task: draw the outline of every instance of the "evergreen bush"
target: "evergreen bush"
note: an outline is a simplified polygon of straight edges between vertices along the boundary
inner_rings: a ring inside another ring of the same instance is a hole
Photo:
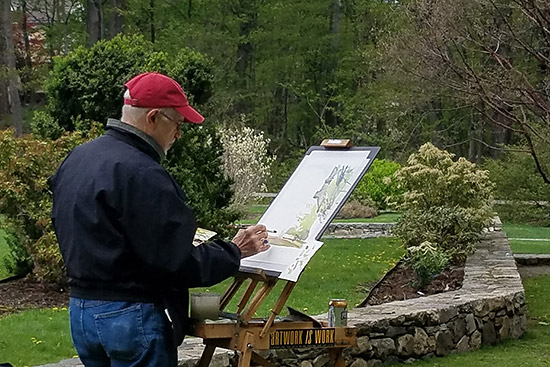
[[[212,93],[213,78],[211,61],[205,56],[188,48],[181,49],[177,55],[169,55],[163,52],[154,51],[153,44],[138,35],[127,36],[119,35],[112,39],[99,41],[90,48],[80,47],[64,56],[55,57],[54,67],[46,81],[47,101],[47,111],[65,131],[71,131],[75,129],[74,121],[79,115],[81,119],[105,123],[108,117],[119,117],[123,103],[122,98],[125,82],[141,72],[156,71],[168,75],[181,84],[190,99],[199,104],[206,102]]]
[[[54,140],[59,138],[63,134],[64,130],[59,124],[58,122],[52,115],[45,111],[35,111],[32,118],[31,123],[31,128],[34,135],[39,138],[44,139],[49,139]]]
[[[482,230],[490,221],[494,214],[492,209],[494,184],[490,181],[488,172],[477,168],[474,164],[463,158],[453,161],[453,154],[443,151],[429,143],[422,146],[417,153],[410,155],[407,165],[396,172],[395,177],[400,188],[405,192],[396,198],[395,204],[404,214],[392,232],[402,239],[407,247],[418,246],[423,242],[428,241],[449,255],[452,261],[460,261],[472,252]]]
[[[47,103],[47,110],[51,116],[55,118],[64,130],[71,131],[75,128],[71,119],[79,116],[104,123],[108,117],[119,116],[121,111],[124,82],[140,72],[146,71],[149,64],[165,64],[164,56],[153,51],[151,44],[139,36],[123,36],[119,35],[108,41],[100,41],[90,48],[80,47],[63,57],[59,56],[54,59],[54,67],[46,81]]]
[[[167,158],[164,164],[168,171],[181,186],[186,194],[187,202],[193,209],[199,226],[216,231],[223,236],[229,236],[232,232],[227,226],[239,219],[239,213],[230,206],[233,193],[231,186],[231,181],[224,173],[222,166],[223,147],[214,127],[184,124],[182,130],[182,136],[172,147],[168,153]]]

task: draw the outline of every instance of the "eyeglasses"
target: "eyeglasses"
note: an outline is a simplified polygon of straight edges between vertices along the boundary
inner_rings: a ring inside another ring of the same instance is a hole
[[[181,128],[185,122],[186,121],[180,120],[175,120],[160,110],[157,111],[167,119],[172,122],[175,123],[177,128],[180,129],[182,129]]]

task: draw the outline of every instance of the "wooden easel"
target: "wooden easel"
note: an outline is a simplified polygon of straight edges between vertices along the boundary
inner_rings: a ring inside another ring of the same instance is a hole
[[[356,345],[356,331],[354,327],[342,327],[328,328],[325,323],[320,327],[312,321],[275,321],[288,299],[296,283],[288,280],[271,310],[268,319],[258,319],[252,318],[279,280],[276,274],[268,274],[261,270],[250,271],[246,270],[238,273],[221,298],[220,309],[220,315],[226,319],[221,322],[195,322],[193,335],[203,338],[203,342],[206,346],[197,367],[208,367],[216,347],[239,351],[238,367],[248,367],[253,362],[262,366],[269,367],[274,366],[256,352],[260,350],[267,350],[273,348],[279,348],[306,347],[327,349],[332,362],[335,367],[345,367],[345,362],[341,354],[344,347]],[[238,303],[236,313],[232,314],[223,311],[237,292],[247,280],[248,284]],[[257,291],[258,284],[262,284]]]
[[[197,367],[208,367],[217,346],[239,352],[238,367],[249,367],[252,362],[267,367],[273,366],[270,362],[257,353],[257,351],[278,348],[322,348],[327,350],[334,367],[345,367],[345,361],[342,355],[343,348],[356,345],[357,340],[355,327],[330,327],[325,323],[321,323],[310,318],[298,321],[288,321],[276,319],[287,301],[297,282],[284,280],[286,284],[271,310],[267,319],[258,319],[253,317],[279,280],[279,273],[270,273],[257,269],[246,269],[242,268],[222,297],[220,307],[221,322],[195,322],[193,335],[203,338],[203,342],[206,346]],[[325,139],[320,145],[328,150],[347,150],[354,149],[352,141],[348,139]],[[235,314],[224,312],[225,308],[245,282],[249,282],[237,305],[237,310]],[[378,152],[379,148],[372,148],[374,152],[372,159]]]

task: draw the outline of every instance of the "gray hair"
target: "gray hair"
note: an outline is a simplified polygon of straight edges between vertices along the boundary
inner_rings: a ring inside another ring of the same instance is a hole
[[[133,124],[141,120],[148,112],[152,110],[152,108],[137,107],[129,105],[124,104],[122,108],[122,112],[121,121],[128,123]],[[131,99],[130,91],[127,89],[124,94],[124,99]],[[158,109],[165,113],[167,112],[172,108],[166,107],[168,108],[160,108]]]
[[[122,108],[122,114],[121,121],[129,123],[134,123],[138,121],[144,117],[152,108],[147,108],[137,107],[129,105],[124,104]],[[124,94],[124,99],[131,99],[130,91],[126,90]]]

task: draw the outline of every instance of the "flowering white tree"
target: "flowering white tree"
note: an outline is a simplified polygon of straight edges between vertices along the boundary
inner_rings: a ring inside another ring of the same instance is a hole
[[[241,125],[243,127],[225,126],[220,128],[220,135],[224,146],[223,163],[223,167],[226,175],[232,179],[233,183],[232,187],[234,191],[233,204],[239,206],[246,203],[252,196],[256,192],[266,191],[266,182],[270,178],[271,166],[275,157],[268,154],[268,147],[270,140],[264,136],[263,132]],[[245,122],[245,116],[241,116],[241,122]]]

